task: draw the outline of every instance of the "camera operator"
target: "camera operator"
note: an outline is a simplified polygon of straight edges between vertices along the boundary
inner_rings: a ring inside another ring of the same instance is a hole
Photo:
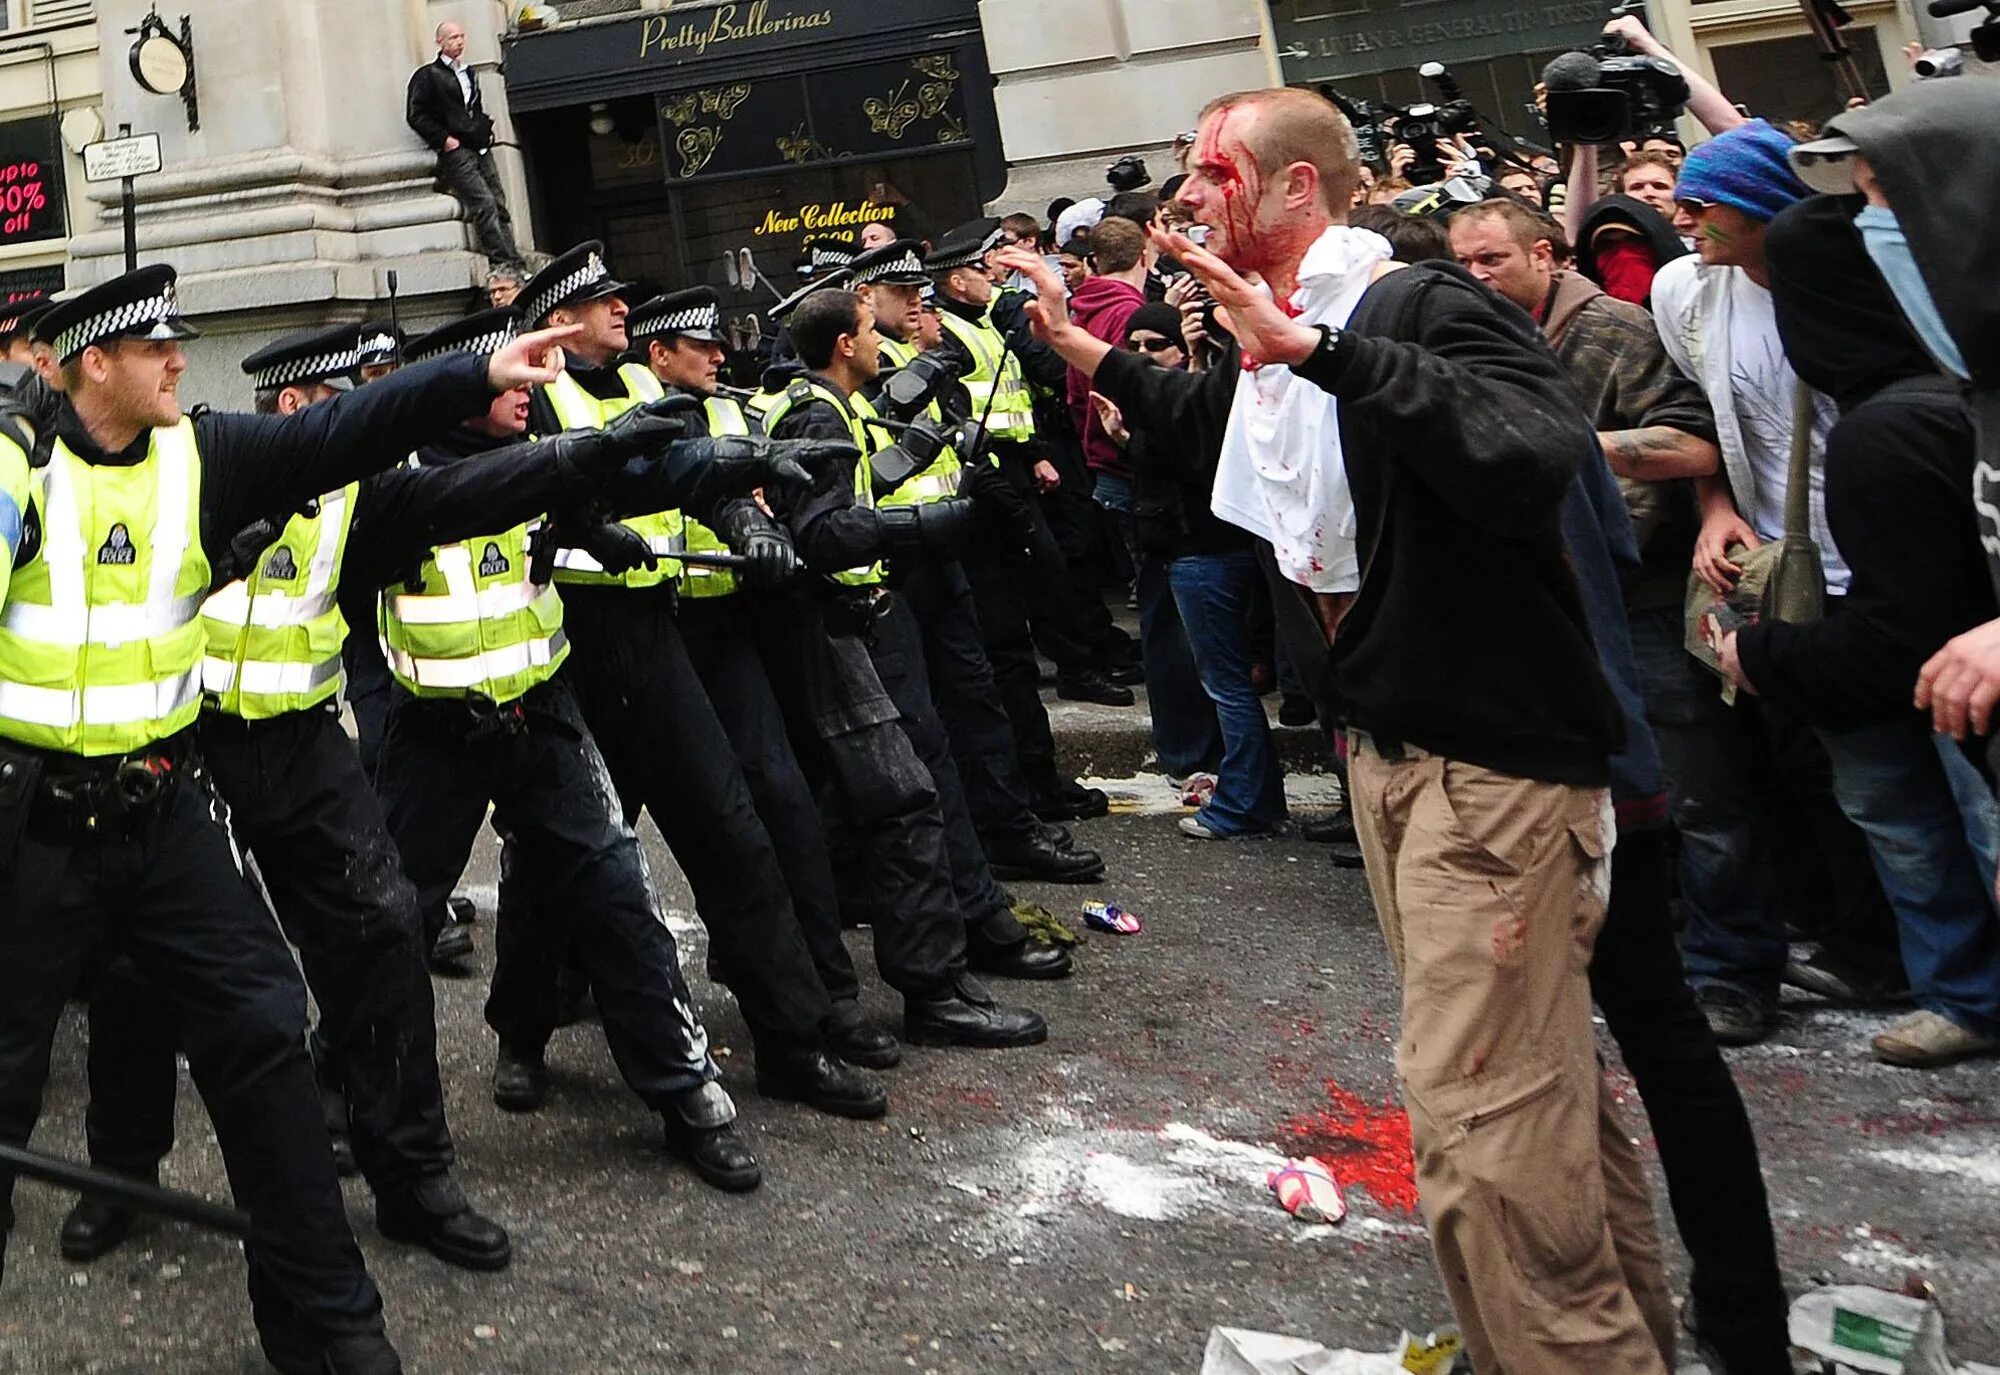
[[[1123,411],[1175,429],[1226,420],[1215,513],[1273,539],[1288,574],[1340,598],[1331,661],[1348,708],[1355,817],[1384,934],[1402,977],[1404,1034],[1398,1057],[1432,1242],[1475,1368],[1555,1375],[1663,1375],[1675,1338],[1649,1198],[1597,1065],[1582,961],[1603,916],[1610,840],[1609,761],[1622,736],[1620,709],[1600,669],[1558,520],[1563,501],[1597,443],[1559,366],[1530,323],[1449,264],[1391,267],[1386,241],[1343,224],[1356,174],[1355,134],[1329,102],[1305,90],[1270,90],[1220,98],[1205,109],[1181,200],[1210,231],[1208,250],[1172,236],[1161,246],[1197,274],[1228,313],[1237,344],[1222,367],[1190,376],[1144,366],[1069,325],[1059,283],[1036,261],[1042,332]],[[1548,1263],[1521,1267],[1525,1247]]]

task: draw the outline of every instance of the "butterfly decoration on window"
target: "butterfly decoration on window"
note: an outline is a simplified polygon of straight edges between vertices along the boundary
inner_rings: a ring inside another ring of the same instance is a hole
[[[952,83],[939,81],[924,84],[919,90],[918,98],[923,118],[935,118],[943,113],[955,89]]]
[[[721,131],[713,126],[698,126],[683,129],[676,140],[676,149],[683,161],[679,176],[686,178],[696,175],[713,159],[720,142]]]
[[[698,97],[696,93],[687,93],[662,103],[661,111],[664,118],[677,128],[691,124],[698,114]]]
[[[869,121],[871,132],[886,135],[892,139],[901,140],[909,126],[924,114],[919,101],[907,98],[909,84],[907,80],[885,99],[873,96],[864,101],[863,110]]]
[[[842,155],[808,134],[803,122],[789,134],[781,136],[775,142],[782,160],[792,164],[804,164],[809,162],[832,160]]]
[[[955,84],[961,77],[948,54],[933,54],[915,58],[912,63],[913,68],[922,74],[940,82]]]
[[[939,126],[936,141],[940,145],[958,144],[971,141],[969,132],[964,123],[947,113],[942,119]]]
[[[739,83],[730,86],[706,89],[699,92],[701,112],[715,114],[725,121],[729,120],[748,98],[752,92],[752,85],[745,83]]]

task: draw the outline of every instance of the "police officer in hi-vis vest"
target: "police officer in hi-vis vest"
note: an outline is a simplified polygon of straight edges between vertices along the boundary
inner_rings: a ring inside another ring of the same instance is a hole
[[[1022,772],[1021,739],[989,657],[990,635],[982,635],[959,559],[954,558],[926,571],[903,591],[922,631],[930,687],[949,738],[968,808],[993,869],[1005,876],[1069,883],[1093,882],[1103,876],[1104,864],[1099,854],[1065,843],[1038,820],[1032,788]],[[870,305],[881,341],[880,373],[904,367],[915,359],[923,289],[929,282],[919,244],[900,240],[859,256],[852,266],[854,292]],[[984,486],[989,504],[1013,495],[1000,484]],[[978,421],[984,407],[972,405],[970,419]],[[1035,708],[1048,728],[1036,687]],[[1015,504],[1025,513],[1025,499]]]
[[[878,967],[905,998],[905,1038],[917,1043],[1001,1047],[1035,1044],[1047,1037],[1041,1014],[998,1004],[967,971],[969,947],[1021,969],[1029,940],[988,869],[963,798],[948,742],[930,697],[916,625],[899,597],[885,587],[884,555],[904,560],[950,555],[972,519],[971,502],[961,498],[877,508],[871,463],[822,468],[805,496],[789,494],[775,507],[815,577],[799,610],[821,633],[766,638],[770,682],[784,694],[797,739],[816,743],[817,771],[826,781],[830,812],[855,836],[862,860],[850,869],[872,918]],[[888,447],[862,388],[881,368],[871,309],[836,276],[799,293],[782,307],[805,370],[768,404],[766,424],[775,436],[832,439],[847,435],[865,455]]]
[[[207,635],[199,741],[205,768],[226,802],[236,840],[255,860],[282,927],[297,949],[321,1015],[316,1040],[323,1080],[334,1086],[356,1161],[375,1192],[383,1235],[423,1245],[448,1262],[480,1270],[502,1269],[512,1254],[505,1231],[474,1213],[449,1172],[454,1155],[443,1107],[435,1047],[434,1012],[417,904],[356,751],[338,722],[342,651],[350,630],[339,604],[344,586],[372,591],[443,535],[487,528],[498,517],[527,518],[583,490],[593,479],[587,447],[573,444],[563,458],[524,446],[478,463],[429,470],[398,467],[322,495],[294,514],[277,513],[239,533],[202,614]],[[115,975],[91,994],[89,1137],[92,1163],[129,1174],[153,1175],[173,1136],[174,1047],[159,998],[143,979]],[[352,324],[282,338],[244,359],[259,414],[288,415],[350,392],[364,355]],[[101,1256],[130,1231],[132,1213],[86,1196],[63,1225],[62,1252],[73,1261]]]
[[[175,392],[186,367],[173,269],[156,265],[128,274],[53,307],[36,325],[61,366],[64,395],[28,450],[0,439],[0,1140],[25,1143],[36,1121],[56,1019],[81,967],[101,940],[128,956],[166,1000],[251,1230],[245,1249],[253,1311],[268,1358],[287,1375],[401,1370],[384,1332],[380,1301],[347,1222],[305,1044],[305,990],[282,936],[243,878],[194,743],[208,640],[201,614],[214,567],[237,532],[270,514],[297,510],[490,404],[494,392],[550,380],[551,335],[531,336],[488,358],[443,361],[291,416],[183,415]]]
[[[858,1003],[858,978],[841,934],[841,915],[827,839],[816,798],[786,733],[785,718],[758,651],[761,626],[781,621],[780,635],[809,633],[784,612],[793,599],[780,591],[801,572],[788,535],[754,500],[743,499],[724,512],[730,527],[721,535],[690,516],[685,529],[688,551],[718,553],[739,547],[753,562],[740,572],[683,560],[677,617],[688,654],[740,764],[759,816],[772,839],[791,902],[834,1013],[827,1032],[829,1052],[855,1065],[887,1069],[900,1061],[894,1037],[864,1022]],[[627,324],[634,355],[668,391],[700,399],[699,425],[709,434],[760,434],[763,428],[737,401],[717,391],[724,351],[718,293],[701,287],[670,293],[634,307]]]
[[[887,1106],[883,1085],[828,1051],[832,1007],[793,909],[781,864],[731,746],[689,658],[678,621],[680,553],[687,545],[687,515],[677,507],[646,512],[610,526],[559,516],[555,579],[562,592],[573,661],[567,677],[592,734],[600,742],[629,823],[648,811],[689,882],[699,917],[709,932],[714,972],[732,989],[753,1038],[759,1091],[852,1118],[878,1116]],[[536,427],[599,428],[641,400],[665,395],[649,368],[617,361],[629,348],[626,308],[595,244],[586,244],[552,261],[522,291],[524,319],[577,323],[582,331],[566,345],[567,372],[535,394],[530,421]],[[789,571],[790,552],[761,534],[753,503],[733,503],[721,533],[754,558],[775,558]],[[493,1002],[523,1009],[547,1004],[538,984],[515,1000],[515,968],[502,956],[494,973]],[[614,570],[612,536],[622,537],[636,561]],[[539,1063],[540,1043],[506,1045],[507,1053]],[[716,435],[716,445],[750,446],[747,435]]]
[[[442,901],[461,872],[491,804],[495,828],[510,840],[523,901],[499,922],[495,954],[501,965],[553,964],[567,943],[591,982],[613,1056],[628,1084],[663,1120],[667,1144],[714,1187],[744,1191],[761,1181],[759,1162],[732,1130],[735,1107],[721,1086],[623,805],[562,671],[571,653],[546,523],[538,517],[431,550],[383,591],[380,614],[385,653],[399,686],[383,746],[380,782],[391,831],[425,913],[442,922]],[[711,503],[804,475],[785,455],[840,460],[848,446],[784,446],[680,438],[681,422],[652,405],[632,408],[600,429],[563,434],[554,444],[616,444],[658,458],[628,467],[606,491],[613,510],[708,509]],[[510,397],[416,456],[424,466],[478,465],[515,442],[527,427],[528,397]],[[411,342],[410,360],[503,348],[513,317],[503,311],[482,313]],[[544,1012],[499,998],[498,971],[486,1014],[505,1046],[520,1047],[523,1019],[545,1039]]]

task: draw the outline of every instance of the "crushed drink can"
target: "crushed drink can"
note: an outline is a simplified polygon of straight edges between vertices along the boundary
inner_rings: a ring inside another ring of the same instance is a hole
[[[1343,1192],[1326,1164],[1314,1157],[1288,1159],[1284,1167],[1271,1171],[1267,1178],[1267,1184],[1285,1210],[1299,1220],[1310,1223],[1337,1224],[1348,1214]]]
[[[1138,914],[1124,910],[1114,903],[1091,901],[1081,905],[1086,925],[1092,928],[1116,934],[1128,935],[1140,933],[1142,927],[1141,920]]]

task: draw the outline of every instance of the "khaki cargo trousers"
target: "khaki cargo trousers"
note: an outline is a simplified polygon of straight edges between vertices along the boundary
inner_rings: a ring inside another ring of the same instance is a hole
[[[1674,1316],[1647,1182],[1603,1079],[1594,1041],[1587,969],[1608,896],[1613,821],[1604,791],[1517,778],[1354,734],[1351,761],[1352,808],[1380,923],[1404,989],[1398,1069],[1411,1122],[1420,1197],[1440,1269],[1477,1375],[1663,1375],[1673,1367]]]

